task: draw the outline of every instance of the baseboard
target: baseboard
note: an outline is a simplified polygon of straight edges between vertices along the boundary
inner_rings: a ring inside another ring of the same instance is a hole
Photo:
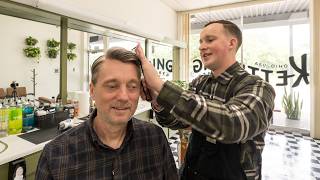
[[[310,132],[309,130],[296,128],[290,127],[279,126],[275,125],[272,125],[268,128],[274,130],[279,130],[289,132],[294,132],[299,133],[305,136],[310,136]]]

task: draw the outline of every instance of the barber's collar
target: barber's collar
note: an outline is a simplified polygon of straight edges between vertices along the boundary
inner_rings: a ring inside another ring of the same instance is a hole
[[[240,64],[237,62],[236,62],[228,68],[222,73],[217,77],[213,77],[215,76],[211,73],[211,78],[219,82],[220,83],[225,85],[228,84],[233,77],[234,72],[238,70],[240,68],[241,68]]]

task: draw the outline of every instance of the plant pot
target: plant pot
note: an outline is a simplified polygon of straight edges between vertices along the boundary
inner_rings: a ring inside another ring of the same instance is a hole
[[[56,58],[58,54],[58,50],[54,49],[49,49],[48,52],[48,57],[54,59],[52,58]]]

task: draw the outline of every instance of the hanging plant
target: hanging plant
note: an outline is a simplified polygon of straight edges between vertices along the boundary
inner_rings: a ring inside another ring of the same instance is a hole
[[[24,54],[25,52],[26,57],[33,58],[38,58],[39,60],[40,56],[40,52],[41,54],[40,49],[39,47],[28,47],[24,49]]]
[[[25,44],[29,46],[33,46],[37,44],[38,42],[38,40],[30,36],[29,37],[25,39]]]
[[[49,58],[56,58],[58,54],[59,50],[60,42],[59,42],[54,39],[50,39],[52,40],[47,40],[47,53]]]
[[[76,44],[72,43],[68,43],[68,50],[69,52],[67,54],[67,59],[70,61],[72,61],[76,59],[77,55],[74,53],[73,54],[73,50],[77,49],[76,48]]]
[[[56,49],[48,49],[47,51],[49,59],[50,58],[56,58],[58,54],[58,50]]]
[[[67,58],[69,61],[73,61],[77,56],[76,54],[72,53],[67,53]]]
[[[76,44],[72,43],[68,43],[68,48],[71,52],[72,51],[76,48]]]
[[[58,48],[60,46],[60,42],[59,42],[54,39],[50,39],[52,40],[47,40],[47,47],[52,48]]]
[[[25,44],[28,45],[27,47],[23,49],[25,56],[29,58],[36,58],[36,60],[38,63],[41,56],[41,52],[39,47],[35,47],[35,46],[38,42],[38,40],[30,36],[25,39]]]

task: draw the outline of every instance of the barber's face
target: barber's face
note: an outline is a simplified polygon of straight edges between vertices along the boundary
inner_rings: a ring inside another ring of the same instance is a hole
[[[134,64],[126,63],[121,62],[116,60],[108,60],[110,59],[104,61],[99,70],[98,75],[97,81],[95,85],[90,84],[90,91],[92,99],[95,101],[98,113],[99,118],[100,118],[107,122],[115,125],[120,124],[127,123],[130,118],[134,113],[137,107],[138,102],[140,94],[140,81],[137,74],[136,68]]]
[[[214,71],[215,70],[222,66],[223,62],[224,64],[224,59],[227,58],[230,48],[229,46],[230,42],[230,38],[225,34],[224,28],[222,24],[215,23],[209,25],[203,29],[200,35],[200,44],[199,48],[202,61],[204,65],[204,67]]]

